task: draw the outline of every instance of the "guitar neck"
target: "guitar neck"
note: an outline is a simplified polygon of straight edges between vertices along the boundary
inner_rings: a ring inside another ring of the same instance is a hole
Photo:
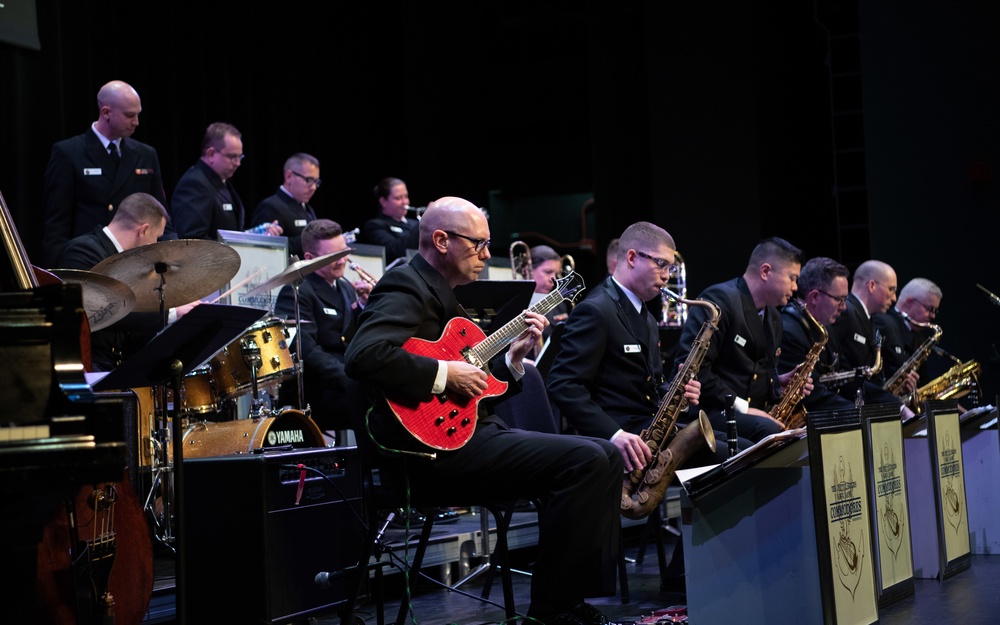
[[[524,321],[526,314],[523,312],[475,346],[474,350],[482,363],[486,363],[516,339],[525,330]],[[554,290],[547,295],[527,310],[542,315],[546,314],[563,301],[564,297],[558,290]]]

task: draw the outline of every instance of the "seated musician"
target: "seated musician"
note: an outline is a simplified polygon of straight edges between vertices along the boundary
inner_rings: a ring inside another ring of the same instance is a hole
[[[422,355],[403,344],[412,338],[437,342],[449,322],[462,316],[453,288],[476,280],[488,261],[490,233],[487,217],[475,204],[454,196],[432,201],[419,224],[419,251],[407,265],[388,272],[377,283],[360,317],[358,331],[348,344],[346,363],[347,374],[361,383],[373,404],[366,421],[367,432],[356,432],[359,439],[369,435],[376,444],[380,469],[405,468],[406,482],[395,486],[459,501],[502,502],[528,498],[540,502],[538,550],[531,578],[531,603],[526,614],[538,622],[582,625],[606,623],[606,618],[583,598],[614,594],[620,524],[618,510],[623,469],[620,453],[606,440],[509,428],[481,402],[469,404],[479,412],[471,430],[462,430],[469,438],[455,448],[439,449],[422,442],[395,414],[387,401],[395,396],[401,403],[441,404],[437,396],[447,390],[469,398],[478,398],[497,380],[456,353],[447,359]],[[540,337],[547,319],[529,311],[524,318],[524,330],[492,361],[491,374],[508,382],[507,392],[517,392],[524,358]],[[431,435],[446,436],[443,429],[421,422],[411,426]],[[397,473],[386,469],[383,476]]]
[[[60,254],[56,268],[88,271],[104,260],[124,251],[155,243],[164,232],[168,219],[167,211],[157,199],[146,193],[138,192],[124,198],[110,223],[105,227],[98,226],[92,231],[71,239]],[[110,371],[120,365],[124,358],[146,343],[161,328],[162,322],[158,313],[133,313],[112,326],[93,333],[91,337],[91,358],[94,371]],[[168,321],[173,322],[200,303],[194,302],[186,305],[170,309]]]
[[[549,396],[572,427],[581,434],[611,441],[621,454],[627,471],[642,469],[652,460],[652,451],[640,435],[642,430],[649,427],[660,406],[660,387],[663,377],[657,324],[643,302],[659,297],[660,290],[674,270],[674,240],[665,230],[651,223],[639,222],[628,227],[621,236],[615,272],[577,304],[567,320],[558,353],[546,380]],[[676,541],[674,555],[662,581],[667,590],[683,590],[683,561]],[[719,442],[716,456],[706,447],[697,450],[690,460],[691,466],[719,463],[727,457],[725,436],[722,431],[715,433]],[[701,383],[690,379],[681,391],[693,407],[698,404]],[[682,423],[691,420],[685,414],[676,416]]]
[[[538,245],[529,250],[532,266],[532,278],[535,283],[535,289],[530,302],[532,307],[553,290],[555,282],[562,270],[562,259],[554,249],[546,245]],[[543,342],[551,336],[555,324],[564,322],[569,314],[570,304],[565,299],[545,315],[550,322],[543,332],[542,341],[538,349],[531,356],[536,358]]]
[[[782,335],[778,371],[789,371],[805,361],[809,353],[822,339],[822,335],[807,317],[806,311],[820,324],[825,327],[832,325],[846,307],[849,271],[846,266],[830,258],[818,257],[809,260],[802,267],[794,299],[781,309]],[[815,384],[813,390],[801,403],[808,412],[824,410],[840,410],[854,408],[854,403],[841,396],[823,384]],[[812,374],[814,379],[834,370],[837,350],[830,342],[829,330]]]
[[[896,299],[897,285],[896,273],[889,264],[876,260],[870,260],[862,263],[855,272],[850,294],[847,299],[845,311],[830,328],[830,341],[835,341],[840,350],[837,365],[838,371],[848,371],[860,368],[873,368],[882,357],[876,342],[876,334],[872,319],[875,314],[885,313]],[[899,399],[882,389],[883,381],[893,373],[884,366],[864,384],[864,402],[873,404],[888,403],[900,403]],[[858,390],[851,383],[839,389],[840,394],[853,402]],[[916,373],[909,374],[906,386],[910,391],[916,386]],[[905,420],[913,416],[912,411],[904,405],[900,409]]]
[[[300,339],[302,352],[298,359],[303,368],[304,399],[312,410],[312,418],[322,430],[335,437],[334,431],[351,429],[350,418],[346,406],[344,358],[347,342],[360,309],[366,301],[371,286],[362,281],[352,283],[344,278],[347,258],[343,257],[308,274],[298,288],[299,313],[301,317],[300,334],[292,344],[293,351],[297,348]],[[318,219],[309,222],[302,231],[301,240],[305,261],[347,249],[342,229],[338,223],[327,219]],[[296,317],[294,285],[286,285],[279,293],[275,307],[275,314],[290,323],[298,321]],[[282,403],[298,404],[287,400],[286,394],[297,393],[297,381],[282,385]]]
[[[896,304],[884,313],[872,315],[872,323],[882,334],[882,357],[884,366],[883,370],[888,374],[897,371],[931,334],[919,324],[933,323],[942,299],[942,291],[936,284],[925,278],[913,278],[900,290]],[[915,382],[928,379],[926,361],[916,372]]]
[[[716,429],[725,429],[723,413],[727,393],[735,397],[737,430],[740,436],[756,442],[769,435],[784,430],[783,426],[768,413],[767,409],[779,401],[782,389],[793,378],[794,370],[778,376],[777,359],[782,336],[782,327],[778,308],[787,304],[796,290],[802,259],[802,251],[781,238],[773,237],[760,242],[752,252],[743,276],[710,287],[697,297],[716,303],[721,310],[718,328],[713,334],[698,377],[702,384],[701,403]],[[680,364],[685,361],[702,326],[709,314],[704,307],[690,307],[677,348],[675,363]],[[811,392],[813,383],[807,381],[803,390],[804,394]]]

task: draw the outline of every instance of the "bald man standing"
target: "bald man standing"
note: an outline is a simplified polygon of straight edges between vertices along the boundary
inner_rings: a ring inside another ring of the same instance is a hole
[[[119,204],[125,197],[138,192],[147,193],[163,205],[167,205],[157,153],[153,147],[131,138],[139,123],[139,115],[142,109],[139,95],[132,86],[117,79],[102,86],[97,97],[99,116],[86,133],[54,143],[44,175],[43,201],[45,213],[43,241],[44,266],[55,266],[64,247],[70,239],[109,225]],[[168,223],[166,238],[175,238]]]

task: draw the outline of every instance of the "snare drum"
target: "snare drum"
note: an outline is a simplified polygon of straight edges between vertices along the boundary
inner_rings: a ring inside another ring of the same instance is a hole
[[[294,377],[296,370],[290,349],[289,333],[283,320],[273,317],[252,325],[245,334],[218,353],[210,362],[210,366],[218,395],[221,400],[232,399],[252,391],[253,383],[250,367],[247,362],[248,351],[254,343],[260,351],[261,363],[257,372],[257,382],[259,388],[275,386],[281,382]]]
[[[240,419],[224,422],[201,422],[190,425],[185,432],[183,454],[185,458],[213,457],[234,454],[245,454],[261,448],[289,446],[296,448],[326,447],[326,443],[322,432],[312,419],[297,409],[285,409],[276,415],[258,419]]]

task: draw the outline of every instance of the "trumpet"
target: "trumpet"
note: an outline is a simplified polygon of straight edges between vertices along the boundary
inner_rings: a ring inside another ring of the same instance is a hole
[[[348,259],[348,267],[357,274],[361,280],[374,287],[378,280],[351,259]]]
[[[512,272],[514,280],[532,280],[532,260],[529,246],[524,241],[516,240],[510,246],[509,250]]]
[[[678,274],[667,283],[666,288],[681,296],[675,299],[666,295],[661,291],[661,317],[657,325],[664,327],[683,327],[687,319],[688,307],[684,300],[687,296],[685,260],[679,251],[675,251],[675,262],[678,268]]]
[[[560,259],[562,269],[559,275],[559,279],[565,277],[575,272],[575,260],[571,255],[565,254]]]

